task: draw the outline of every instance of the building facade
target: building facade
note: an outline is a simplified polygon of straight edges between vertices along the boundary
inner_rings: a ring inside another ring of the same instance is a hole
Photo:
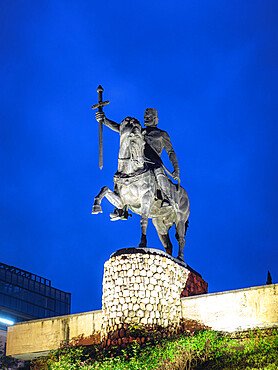
[[[15,267],[0,263],[0,330],[6,330],[8,326],[14,323],[23,321],[56,316],[66,315],[70,314],[71,306],[71,294],[55,288],[51,286],[51,281],[42,277],[20,269]]]

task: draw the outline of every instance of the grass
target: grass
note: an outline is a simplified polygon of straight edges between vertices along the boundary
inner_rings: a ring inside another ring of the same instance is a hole
[[[257,331],[255,335],[251,333],[248,338],[240,340],[232,339],[228,336],[211,330],[202,330],[200,331],[177,335],[167,339],[158,338],[155,334],[151,341],[142,346],[135,341],[125,349],[113,348],[104,351],[97,346],[63,348],[53,353],[46,359],[37,360],[33,365],[33,370],[43,369],[56,370],[73,370],[77,369],[88,370],[96,369],[101,370],[105,369],[122,370],[126,369],[131,370],[168,370],[211,369],[278,369],[278,334],[274,330],[271,335],[263,336],[261,332]]]

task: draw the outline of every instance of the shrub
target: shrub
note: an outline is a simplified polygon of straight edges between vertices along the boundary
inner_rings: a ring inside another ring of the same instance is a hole
[[[228,335],[210,330],[201,330],[194,332],[173,335],[169,338],[163,338],[163,333],[158,334],[157,332],[149,333],[143,332],[144,335],[150,335],[149,340],[143,344],[139,344],[135,337],[140,335],[140,328],[134,327],[131,331],[134,335],[134,341],[125,348],[114,347],[103,349],[98,345],[62,348],[52,353],[48,358],[33,361],[33,369],[62,370],[73,370],[77,369],[88,370],[96,369],[101,370],[113,369],[122,370],[126,369],[133,370],[147,370],[156,369],[160,370],[199,369],[253,369],[257,368],[272,369],[278,368],[278,336],[275,330],[271,335],[264,336],[258,331],[255,336],[250,333],[246,339],[233,339]]]

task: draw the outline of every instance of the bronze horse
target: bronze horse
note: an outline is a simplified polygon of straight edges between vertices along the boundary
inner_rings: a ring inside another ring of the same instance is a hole
[[[158,186],[153,173],[147,160],[144,155],[144,151],[145,143],[141,125],[136,119],[128,117],[120,124],[120,145],[118,163],[118,170],[114,177],[115,189],[113,192],[105,185],[96,197],[93,207],[92,214],[102,213],[101,204],[102,199],[105,197],[116,207],[121,209],[125,207],[135,213],[141,215],[141,226],[142,232],[139,247],[146,247],[147,243],[146,233],[149,218],[151,218],[160,239],[167,253],[171,255],[173,247],[169,237],[169,229],[175,224],[176,231],[175,235],[179,245],[178,259],[183,260],[183,251],[185,244],[185,236],[188,224],[189,210],[189,200],[186,191],[180,186],[173,183],[169,180],[169,184],[172,196],[172,204],[166,207],[161,207],[161,200],[159,196]]]

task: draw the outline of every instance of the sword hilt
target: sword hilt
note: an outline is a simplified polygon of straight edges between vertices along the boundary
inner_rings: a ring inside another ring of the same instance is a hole
[[[102,112],[102,107],[110,103],[110,101],[103,101],[105,102],[101,102],[96,104],[91,107],[92,109],[96,109],[99,108],[99,112]]]
[[[91,107],[92,109],[96,109],[98,108],[100,113],[101,112],[103,111],[102,107],[110,103],[109,101],[104,101],[103,103],[102,98],[102,94],[104,90],[100,84],[97,89],[97,91],[99,95],[99,102]]]

